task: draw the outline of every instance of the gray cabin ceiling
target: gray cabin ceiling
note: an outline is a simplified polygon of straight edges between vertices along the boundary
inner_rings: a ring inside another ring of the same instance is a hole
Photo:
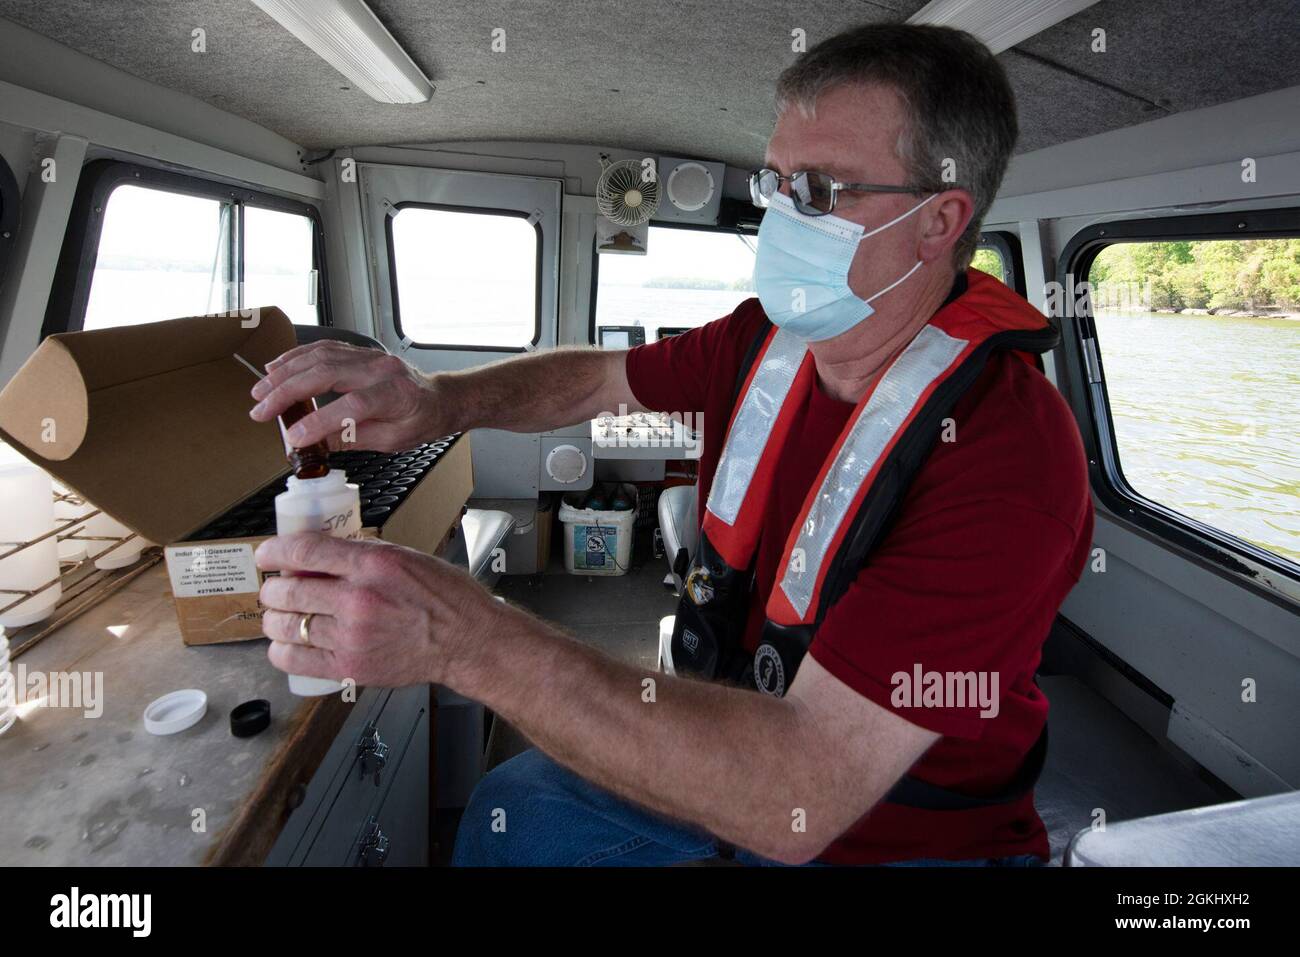
[[[802,27],[810,43],[852,24],[904,20],[925,4],[920,0],[640,0],[455,0],[370,0],[370,6],[438,87],[431,102],[412,106],[382,105],[347,87],[346,80],[248,0],[0,0],[1,16],[130,73],[210,102],[310,148],[481,140],[572,142],[718,159],[743,168],[758,163],[772,122],[771,91],[779,70],[793,60],[790,31]],[[1022,152],[1300,83],[1300,35],[1297,0],[1145,0],[1105,0],[1000,55],[1018,95]],[[191,53],[191,30],[206,30],[207,53]],[[491,52],[491,30],[506,30],[506,53]],[[1091,51],[1095,28],[1106,30],[1106,53]]]

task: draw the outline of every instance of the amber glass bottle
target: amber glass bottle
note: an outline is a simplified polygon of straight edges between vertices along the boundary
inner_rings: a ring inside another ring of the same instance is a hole
[[[328,474],[329,470],[328,456],[330,451],[324,440],[301,448],[292,447],[287,435],[289,428],[301,419],[315,411],[317,407],[314,399],[306,399],[294,403],[278,417],[285,448],[286,456],[293,469],[293,473],[298,479],[320,478]]]

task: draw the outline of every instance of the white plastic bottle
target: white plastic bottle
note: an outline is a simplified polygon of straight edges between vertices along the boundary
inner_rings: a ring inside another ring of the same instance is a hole
[[[300,479],[294,476],[288,478],[286,491],[276,496],[275,501],[278,534],[283,535],[309,531],[320,531],[335,537],[350,539],[360,538],[361,527],[359,486],[346,482],[345,471],[332,468],[327,475],[319,478]],[[306,676],[289,675],[290,692],[300,696],[321,696],[341,691],[344,685],[337,681]]]

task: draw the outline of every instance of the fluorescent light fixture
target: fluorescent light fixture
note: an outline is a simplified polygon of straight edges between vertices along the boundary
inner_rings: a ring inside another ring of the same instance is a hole
[[[948,26],[969,32],[985,43],[995,55],[1093,5],[1098,0],[932,0],[926,6],[908,19],[908,23]]]
[[[431,98],[434,87],[370,9],[362,0],[251,0],[260,8],[348,79],[355,86],[377,101],[388,103],[421,103]]]

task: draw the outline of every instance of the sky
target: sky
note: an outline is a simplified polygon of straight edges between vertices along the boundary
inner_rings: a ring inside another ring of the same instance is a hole
[[[740,278],[752,278],[754,256],[745,240],[731,234],[651,226],[646,256],[602,254],[599,266],[600,284],[641,285],[647,280],[661,277],[721,279],[729,283]]]

